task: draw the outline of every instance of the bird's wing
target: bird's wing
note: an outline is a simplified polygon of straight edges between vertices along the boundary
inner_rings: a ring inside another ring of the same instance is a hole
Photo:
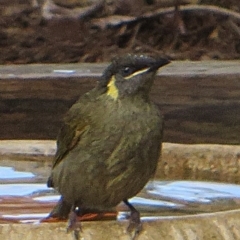
[[[57,140],[57,150],[53,161],[53,165],[52,168],[54,168],[63,158],[70,150],[74,148],[76,144],[80,141],[81,135],[85,132],[89,125],[87,122],[82,116],[80,112],[78,104],[75,104],[69,111],[64,119],[64,124],[61,129],[58,135]]]

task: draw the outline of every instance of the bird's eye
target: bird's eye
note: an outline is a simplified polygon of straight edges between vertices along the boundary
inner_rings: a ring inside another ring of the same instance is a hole
[[[130,68],[129,67],[125,67],[124,69],[124,73],[127,74],[130,72]]]
[[[134,71],[129,67],[124,67],[121,71],[121,73],[124,77],[129,75]]]

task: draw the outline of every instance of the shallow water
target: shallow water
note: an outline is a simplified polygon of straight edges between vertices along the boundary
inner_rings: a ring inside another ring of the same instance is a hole
[[[240,208],[240,185],[207,182],[191,181],[157,181],[151,182],[135,197],[130,200],[136,208],[140,210],[142,216],[149,218],[153,217],[170,216],[220,211]],[[52,189],[47,188],[46,183],[46,176],[42,176],[37,173],[14,169],[14,167],[6,166],[0,166],[0,222],[31,222],[39,220],[46,217],[58,200],[60,196]],[[125,218],[127,209],[122,203],[116,208],[119,212],[118,219]]]

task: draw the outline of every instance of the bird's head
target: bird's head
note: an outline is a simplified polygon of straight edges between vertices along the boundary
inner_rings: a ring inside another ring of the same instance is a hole
[[[109,95],[114,100],[120,99],[127,96],[132,96],[141,95],[147,97],[158,69],[159,68],[171,62],[166,58],[158,57],[151,57],[143,55],[133,55],[129,54],[122,57],[118,57],[114,59],[110,65],[105,70],[99,83],[99,88],[106,88],[105,94]]]

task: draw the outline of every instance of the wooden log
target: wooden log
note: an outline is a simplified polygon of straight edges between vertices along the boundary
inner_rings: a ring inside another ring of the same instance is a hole
[[[164,114],[165,118],[165,126],[164,141],[179,143],[207,143],[240,144],[240,61],[228,61],[180,62],[176,61],[159,71],[158,75],[151,93],[151,97],[157,104]],[[9,65],[0,67],[0,122],[1,126],[0,139],[55,139],[60,126],[64,114],[80,95],[94,87],[102,72],[107,64],[53,64],[45,65],[37,64],[35,65]]]

